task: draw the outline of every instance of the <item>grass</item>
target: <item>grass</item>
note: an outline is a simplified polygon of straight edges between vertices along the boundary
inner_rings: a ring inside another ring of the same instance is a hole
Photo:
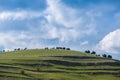
[[[35,49],[31,50],[25,50],[17,51],[5,52],[0,54],[0,80],[119,80],[120,78],[120,61],[99,57],[97,57],[94,55],[89,54],[81,52],[76,51],[58,50],[46,50],[38,49]]]

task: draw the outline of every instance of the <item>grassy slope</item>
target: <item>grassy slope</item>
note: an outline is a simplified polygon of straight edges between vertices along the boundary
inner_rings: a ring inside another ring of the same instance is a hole
[[[17,51],[2,53],[0,55],[0,80],[119,80],[120,78],[120,61],[113,60],[111,59],[107,59],[99,57],[97,57],[94,55],[84,53],[73,51],[55,50],[26,50],[24,51]],[[22,75],[22,70],[25,73],[23,74]]]

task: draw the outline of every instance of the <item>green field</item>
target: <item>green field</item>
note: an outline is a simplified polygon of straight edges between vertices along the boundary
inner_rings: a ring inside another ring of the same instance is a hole
[[[46,50],[38,49],[34,49],[32,50],[27,50],[15,51],[0,53],[0,80],[120,80],[120,61],[99,57],[97,57],[94,55],[89,54],[81,52],[66,50]]]

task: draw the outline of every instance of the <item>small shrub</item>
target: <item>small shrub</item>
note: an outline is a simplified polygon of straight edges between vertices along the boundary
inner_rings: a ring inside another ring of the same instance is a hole
[[[20,73],[23,75],[25,75],[25,71],[23,70],[22,69]]]

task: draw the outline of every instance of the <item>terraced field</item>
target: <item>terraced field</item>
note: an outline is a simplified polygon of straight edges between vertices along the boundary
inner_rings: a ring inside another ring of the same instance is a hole
[[[0,80],[120,80],[120,61],[116,60],[99,57],[97,57],[94,55],[89,54],[75,51],[57,50],[42,50],[37,49],[33,50],[29,50],[17,51],[1,53],[0,56]]]

